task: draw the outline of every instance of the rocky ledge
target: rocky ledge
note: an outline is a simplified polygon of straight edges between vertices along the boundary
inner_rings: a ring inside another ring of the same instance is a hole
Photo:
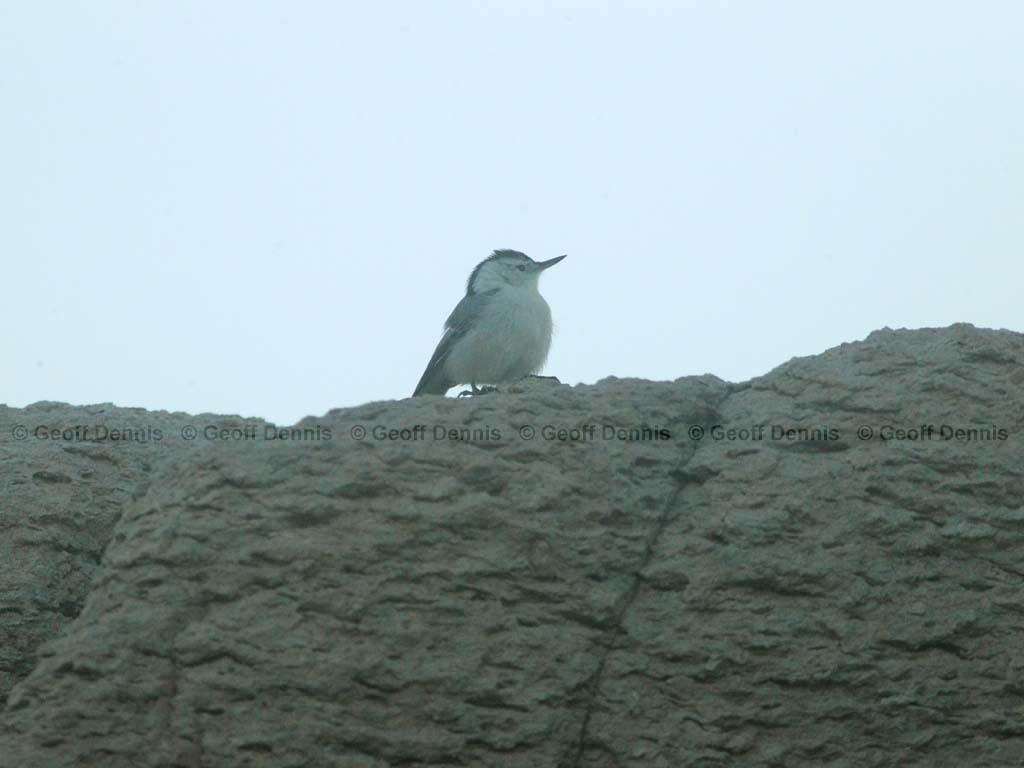
[[[737,385],[707,375],[666,382],[614,379],[576,388],[540,380],[472,399],[420,398],[337,410],[283,430],[255,419],[40,402],[25,409],[0,407],[0,698],[0,766],[667,766],[1009,766],[1024,762],[1024,335],[957,325],[943,329],[880,331]]]

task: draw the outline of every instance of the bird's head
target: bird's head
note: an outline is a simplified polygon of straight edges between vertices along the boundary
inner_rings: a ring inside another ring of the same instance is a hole
[[[537,262],[520,252],[512,250],[496,250],[492,255],[478,264],[470,275],[467,285],[467,294],[480,293],[496,288],[519,287],[536,287],[541,272],[564,259],[565,255],[541,262]]]

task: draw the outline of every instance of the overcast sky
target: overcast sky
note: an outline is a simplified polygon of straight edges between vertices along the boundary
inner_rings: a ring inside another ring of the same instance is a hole
[[[546,372],[574,385],[611,375],[666,379],[709,372],[735,382],[762,374],[794,356],[814,354],[879,328],[941,326],[960,321],[1024,332],[1024,3],[1018,2],[541,2],[7,2],[0,5],[0,134],[3,357],[0,402],[19,407],[41,399],[264,417],[282,425],[341,406],[410,395],[475,264],[496,248],[521,249],[538,260],[570,254],[540,281],[557,326]]]

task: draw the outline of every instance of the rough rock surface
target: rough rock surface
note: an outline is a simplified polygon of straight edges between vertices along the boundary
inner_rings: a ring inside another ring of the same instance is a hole
[[[6,699],[14,683],[31,672],[39,644],[59,634],[80,612],[92,580],[125,504],[144,493],[154,463],[174,452],[194,448],[197,440],[183,440],[180,430],[194,424],[226,427],[263,422],[208,414],[196,416],[101,405],[75,407],[53,402],[40,402],[19,410],[0,405],[0,703]]]
[[[5,490],[2,578],[5,672],[19,677],[0,720],[0,766],[208,766],[1010,766],[1024,763],[1024,335],[960,325],[945,329],[881,331],[739,385],[706,376],[661,383],[613,379],[574,388],[538,381],[511,392],[463,400],[430,397],[366,405],[303,421],[286,440],[246,439],[107,446],[108,459],[87,458],[61,445],[11,441],[8,426],[44,417],[39,408],[0,410],[0,452]],[[166,421],[168,433],[199,417],[116,412],[133,423]],[[50,420],[83,420],[83,409],[44,404]]]

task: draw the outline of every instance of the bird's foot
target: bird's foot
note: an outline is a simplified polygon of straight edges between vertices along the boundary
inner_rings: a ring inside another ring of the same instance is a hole
[[[471,384],[471,390],[465,390],[459,393],[458,397],[470,396],[474,396],[496,392],[498,392],[497,387],[491,386],[486,386],[478,388],[475,384]]]

